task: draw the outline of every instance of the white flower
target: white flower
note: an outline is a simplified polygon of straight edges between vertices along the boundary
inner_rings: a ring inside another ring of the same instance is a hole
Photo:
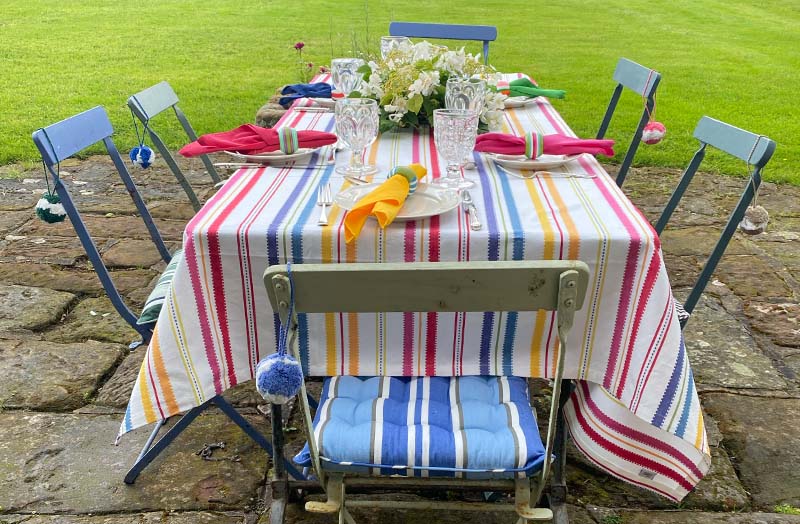
[[[441,54],[435,65],[436,68],[445,70],[450,73],[458,73],[464,70],[467,58],[467,56],[462,47],[459,51],[447,51]]]
[[[436,52],[439,48],[433,45],[426,41],[422,41],[414,45],[411,50],[412,56],[412,60],[415,62],[423,60],[431,60],[434,56]]]
[[[388,116],[389,119],[394,122],[397,123],[401,122],[402,119],[406,112],[396,112],[389,115]]]
[[[433,71],[421,71],[417,79],[409,86],[409,94],[413,95],[418,93],[422,95],[423,97],[428,96],[433,92],[434,88],[440,84],[440,78],[438,69]]]
[[[500,131],[502,128],[504,117],[504,113],[501,111],[485,111],[481,116],[481,120],[486,123],[490,131]]]
[[[400,112],[404,114],[407,112],[407,107],[408,101],[406,98],[400,97],[395,96],[392,100],[390,104],[385,105],[384,108],[386,112],[391,113]]]
[[[485,94],[484,103],[484,111],[498,111],[504,109],[504,101],[509,97],[499,92],[489,91]]]

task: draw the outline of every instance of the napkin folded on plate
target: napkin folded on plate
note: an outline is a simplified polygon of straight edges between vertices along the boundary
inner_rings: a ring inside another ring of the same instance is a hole
[[[478,136],[476,140],[475,151],[515,155],[523,155],[528,158],[534,159],[544,154],[553,155],[572,155],[584,153],[595,154],[600,154],[611,157],[615,154],[613,148],[614,140],[606,139],[580,139],[558,134],[545,135],[538,133],[528,133],[524,136],[518,136],[500,133],[486,133]]]
[[[304,84],[303,83],[288,85],[283,88],[281,92],[282,96],[279,100],[279,104],[287,109],[295,99],[306,97],[315,98],[331,98],[332,94],[332,90],[331,85],[324,82]]]
[[[416,187],[417,180],[423,178],[427,173],[427,168],[417,163],[406,166],[398,166],[391,171],[387,180],[378,187],[360,199],[347,213],[344,220],[346,243],[350,243],[358,237],[369,215],[375,216],[380,227],[384,228],[394,220],[408,197]]]
[[[243,154],[255,154],[278,151],[279,150],[286,154],[291,154],[301,148],[316,148],[335,143],[337,139],[336,134],[311,130],[302,130],[298,131],[293,128],[265,128],[250,124],[245,124],[229,131],[202,135],[195,141],[184,146],[179,152],[183,157],[191,157],[219,151],[231,151]]]
[[[498,82],[497,86],[497,90],[510,97],[526,96],[532,98],[540,96],[562,99],[565,98],[566,90],[546,89],[541,88],[528,78],[521,78],[508,82]]]

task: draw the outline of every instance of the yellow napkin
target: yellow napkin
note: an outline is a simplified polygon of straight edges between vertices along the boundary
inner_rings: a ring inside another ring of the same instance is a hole
[[[409,178],[403,174],[395,174],[374,190],[360,199],[347,214],[344,220],[346,243],[350,243],[358,237],[369,215],[375,216],[381,228],[385,228],[395,219],[409,194],[410,184]],[[412,164],[408,166],[416,175],[419,180],[427,174],[426,168],[419,164]]]

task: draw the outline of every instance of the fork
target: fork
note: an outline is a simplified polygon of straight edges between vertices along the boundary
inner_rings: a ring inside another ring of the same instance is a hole
[[[318,221],[318,225],[328,225],[328,211],[327,207],[333,204],[331,187],[330,183],[327,183],[318,187],[317,198],[317,205],[323,206]]]

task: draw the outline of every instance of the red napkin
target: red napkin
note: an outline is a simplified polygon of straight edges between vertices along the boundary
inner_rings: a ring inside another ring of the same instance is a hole
[[[218,151],[232,151],[244,154],[256,154],[281,150],[281,141],[278,130],[270,128],[265,128],[250,124],[246,124],[229,131],[203,135],[197,140],[186,145],[178,152],[185,157],[191,157]],[[301,130],[296,132],[297,138],[297,148],[315,148],[335,143],[337,139],[336,134],[310,130]]]
[[[541,154],[556,155],[570,155],[583,153],[600,154],[611,157],[614,155],[613,146],[615,141],[607,139],[580,139],[558,134],[543,135],[535,133],[529,133],[527,137],[522,137],[500,133],[487,133],[478,136],[476,140],[475,151],[515,155],[524,155],[530,158],[535,158]]]

